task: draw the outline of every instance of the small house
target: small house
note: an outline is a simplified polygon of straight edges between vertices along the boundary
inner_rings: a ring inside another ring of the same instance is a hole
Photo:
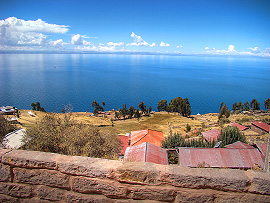
[[[256,132],[257,133],[259,134],[257,135],[262,135],[270,132],[269,131],[270,126],[267,124],[261,121],[253,121],[255,122],[251,122],[251,130]]]

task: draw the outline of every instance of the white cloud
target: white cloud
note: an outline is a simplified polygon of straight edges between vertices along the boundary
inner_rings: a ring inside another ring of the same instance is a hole
[[[0,20],[0,44],[9,45],[7,46],[25,45],[40,46],[49,44],[47,38],[44,34],[48,33],[61,34],[68,32],[68,26],[64,25],[59,25],[46,23],[46,22],[40,19],[39,19],[35,21],[31,20],[27,21],[20,19],[15,18],[17,17],[10,17],[4,20]]]
[[[255,54],[260,53],[261,53],[260,49],[258,47],[250,48],[252,47],[248,48],[248,49],[252,50],[250,52]]]
[[[205,47],[205,50],[209,50],[209,47]]]
[[[106,44],[109,46],[124,46],[124,42],[117,43],[109,42]]]
[[[161,47],[169,47],[171,45],[166,43],[164,43],[163,40],[160,44]]]
[[[90,38],[84,35],[77,34],[75,35],[71,38],[71,44],[76,45],[83,45],[87,46],[92,45],[92,43],[85,40],[83,39],[86,38]]]
[[[235,52],[237,51],[233,48],[235,48],[234,45],[229,45],[228,50],[228,52]]]
[[[183,45],[178,46],[180,45],[176,46],[176,48],[183,48]]]
[[[152,44],[150,44],[148,43],[142,39],[142,37],[137,35],[133,32],[132,31],[131,37],[134,38],[134,42],[126,45],[129,46],[148,46],[153,47],[157,45],[153,42]]]

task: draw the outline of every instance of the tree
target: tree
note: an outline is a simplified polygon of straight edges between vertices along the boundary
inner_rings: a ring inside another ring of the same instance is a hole
[[[225,105],[223,101],[220,106],[220,112],[218,118],[219,119],[221,119],[223,117],[228,118],[230,115],[230,110],[228,108],[226,102]]]
[[[237,102],[235,102],[232,107],[232,109],[234,112],[238,110],[238,106]]]
[[[181,97],[177,97],[170,101],[168,108],[167,106],[167,111],[170,112],[177,112],[183,116],[187,117],[188,116],[191,114],[191,109],[190,104],[188,100],[188,98],[182,99]]]
[[[260,103],[255,99],[253,99],[250,104],[251,109],[254,110],[260,110]]]
[[[15,129],[16,131],[16,126],[12,124],[8,121],[6,120],[4,116],[0,114],[0,144],[2,143],[3,139],[5,136],[7,134],[14,131]]]
[[[128,114],[126,106],[126,105],[125,103],[122,107],[122,109],[120,109],[121,115],[123,116],[124,120],[125,118]]]
[[[244,111],[249,111],[250,110],[250,106],[248,101],[244,103]]]
[[[244,106],[242,102],[240,101],[239,100],[238,106],[238,110],[242,111],[244,108]]]
[[[105,102],[103,100],[102,102],[102,106],[105,106]]]
[[[135,108],[131,106],[130,106],[127,112],[127,113],[130,119],[131,118],[132,118],[135,113]]]
[[[270,98],[268,98],[268,99],[264,101],[265,107],[266,109],[270,109]]]
[[[231,144],[235,142],[240,141],[246,143],[246,139],[243,133],[235,126],[227,126],[226,128],[221,130],[221,133],[218,138],[218,141],[222,141],[221,146],[224,147],[226,145]]]
[[[38,103],[31,103],[32,109],[33,110],[41,111],[42,112],[46,112],[44,108],[42,106],[41,108],[40,102],[36,102]]]
[[[191,128],[191,127],[188,123],[186,126],[186,131],[185,129],[186,132],[190,132]]]
[[[146,111],[146,104],[145,106],[144,102],[140,102],[138,106],[139,108],[142,112],[143,113],[147,112]]]
[[[167,106],[167,100],[160,100],[159,102],[158,100],[158,104],[157,108],[159,112],[162,111],[166,111],[167,109],[168,104]]]
[[[94,107],[99,106],[99,104],[95,99],[92,103],[92,107]]]
[[[139,118],[137,119],[139,120],[141,116],[141,114],[138,109],[137,109],[134,115],[135,118]]]
[[[152,109],[151,105],[150,107],[149,105],[149,111],[148,109],[149,113],[151,113]]]
[[[98,128],[87,126],[74,120],[71,116],[71,114],[64,114],[64,116],[58,116],[60,115],[50,113],[43,116],[36,124],[32,125],[27,128],[27,133],[23,140],[25,144],[24,148],[39,151],[58,153],[63,154],[75,156],[86,156],[102,158],[113,158],[117,157],[120,150],[121,144],[118,136],[107,132],[101,132]]]

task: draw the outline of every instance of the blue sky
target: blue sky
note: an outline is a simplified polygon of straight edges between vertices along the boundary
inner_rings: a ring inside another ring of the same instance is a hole
[[[32,51],[41,50],[73,51],[78,52],[82,51],[89,52],[143,52],[166,53],[197,54],[232,55],[251,55],[270,56],[270,0],[264,0],[198,0],[156,1],[149,0],[139,1],[119,0],[77,1],[59,0],[34,1],[26,0],[0,0],[0,50],[28,50]]]

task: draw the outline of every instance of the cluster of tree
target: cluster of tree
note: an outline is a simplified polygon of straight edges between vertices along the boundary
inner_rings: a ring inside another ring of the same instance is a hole
[[[46,112],[44,108],[42,106],[41,108],[40,102],[36,102],[38,103],[31,103],[32,109],[33,110],[44,112]]]
[[[268,99],[264,101],[265,107],[266,109],[270,109],[270,98],[268,98]]]
[[[240,100],[239,103],[235,102],[232,107],[232,110],[235,112],[247,111],[252,110],[260,110],[260,103],[255,99],[254,99],[249,103],[248,101],[243,104]],[[267,99],[265,102],[265,104],[267,103]],[[266,108],[267,105],[265,105]]]
[[[181,134],[175,134],[173,135],[171,134],[165,138],[166,139],[162,141],[162,148],[173,149],[179,147],[195,147],[210,148],[214,147],[217,142],[213,140],[209,142],[204,140],[203,136],[201,136],[201,138],[197,140],[192,139],[186,140],[185,137],[181,136]],[[218,141],[222,141],[220,147],[224,147],[226,145],[234,143],[238,141],[240,141],[246,143],[246,139],[243,133],[235,126],[227,126],[227,127],[221,130],[221,133],[218,138]]]
[[[40,151],[57,153],[76,156],[85,156],[101,158],[106,158],[113,159],[117,157],[119,152],[121,148],[121,142],[116,134],[102,132],[97,128],[93,127],[82,124],[77,122],[67,113],[60,115],[50,113],[45,115],[33,125],[27,128],[27,134],[23,140],[25,144],[24,148],[34,150]]]
[[[2,143],[3,139],[5,136],[6,135],[11,132],[15,130],[16,130],[16,126],[13,124],[12,124],[6,120],[4,116],[0,114],[0,144]]]
[[[158,105],[157,107],[158,111],[176,112],[182,115],[183,116],[187,117],[187,116],[191,115],[191,109],[190,104],[187,98],[182,99],[181,97],[177,97],[173,99],[172,99],[168,106],[167,101],[168,100],[162,100],[158,101]]]
[[[179,147],[195,147],[210,148],[214,147],[216,143],[215,141],[207,142],[205,141],[203,137],[200,137],[202,138],[196,140],[194,139],[190,139],[186,140],[185,137],[181,136],[181,134],[176,134],[172,135],[172,134],[168,136],[162,141],[162,148],[173,149]]]
[[[98,114],[98,111],[104,111],[104,108],[103,107],[105,106],[105,102],[103,100],[102,102],[102,106],[100,106],[98,102],[95,100],[92,102],[92,107],[94,107],[94,111],[93,112],[94,114]]]
[[[144,103],[145,102],[140,102],[138,106],[139,108],[140,109],[136,109],[132,106],[128,107],[130,108],[128,110],[125,103],[122,107],[123,108],[119,108],[118,111],[115,112],[115,118],[117,119],[121,119],[119,118],[123,117],[123,119],[129,118],[130,119],[134,117],[139,119],[142,115],[146,115],[149,116],[152,110],[152,108],[150,105],[148,109]]]

